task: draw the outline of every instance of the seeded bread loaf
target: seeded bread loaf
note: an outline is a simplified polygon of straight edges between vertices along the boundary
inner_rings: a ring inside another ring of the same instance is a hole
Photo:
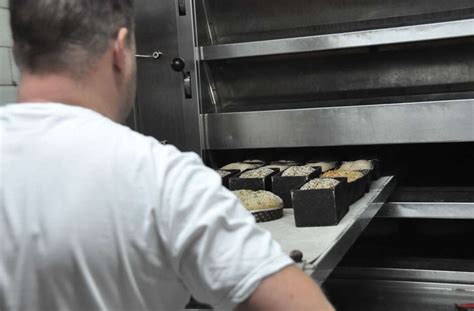
[[[342,177],[346,178],[349,183],[361,178],[365,175],[360,172],[356,171],[351,171],[339,169],[340,170],[337,170],[329,171],[323,174],[322,177],[327,178],[333,178]]]
[[[336,187],[340,182],[337,180],[329,178],[325,178],[321,179],[314,179],[310,181],[301,187],[301,190],[307,190],[326,189],[332,189]]]
[[[285,170],[282,175],[283,177],[298,176],[307,176],[313,173],[316,169],[312,167],[308,166],[292,166]]]
[[[275,172],[272,169],[263,167],[264,168],[252,169],[254,170],[249,170],[241,174],[239,177],[240,178],[248,179],[249,178],[263,178]]]
[[[365,170],[371,170],[373,169],[373,165],[372,161],[364,160],[356,160],[358,161],[344,162],[340,168],[342,170],[358,171]]]
[[[292,160],[279,160],[277,161],[273,161],[269,164],[272,165],[282,165],[288,167],[292,166],[296,166],[299,165],[298,163]]]
[[[281,198],[270,192],[266,191],[237,190],[233,192],[240,200],[246,208],[248,210],[252,212],[267,211],[265,210],[283,209],[283,202]]]
[[[336,163],[334,162],[317,162],[315,163],[307,163],[306,166],[315,167],[321,167],[321,171],[324,172],[334,169],[336,167]]]
[[[254,164],[239,162],[235,162],[237,163],[231,163],[221,167],[221,170],[237,170],[241,171],[241,172],[246,170],[258,168],[258,167],[262,165],[258,164]]]

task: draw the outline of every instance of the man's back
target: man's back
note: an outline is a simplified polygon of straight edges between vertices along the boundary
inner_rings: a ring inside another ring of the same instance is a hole
[[[20,104],[0,109],[0,237],[0,309],[25,310],[94,310],[98,309],[121,310],[176,310],[182,308],[191,294],[224,309],[231,308],[246,299],[264,277],[292,263],[266,233],[251,225],[253,221],[232,195],[221,187],[218,176],[202,166],[196,155],[179,153],[175,148],[160,145],[156,140],[142,136],[87,109],[57,104]],[[268,244],[268,248],[254,247],[245,242],[251,238],[256,245]],[[242,249],[232,248],[232,242]]]

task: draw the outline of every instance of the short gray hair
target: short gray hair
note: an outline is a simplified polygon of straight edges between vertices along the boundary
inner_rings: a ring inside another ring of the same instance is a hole
[[[44,73],[56,71],[68,71],[72,73],[79,73],[93,62],[106,51],[112,39],[117,35],[120,28],[125,26],[133,35],[134,25],[133,0],[10,0],[11,27],[14,41],[14,56],[20,68],[35,73]],[[133,40],[132,34],[129,41]]]

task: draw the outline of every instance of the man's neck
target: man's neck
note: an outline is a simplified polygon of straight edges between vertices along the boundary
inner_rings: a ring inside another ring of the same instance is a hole
[[[61,103],[74,106],[78,106],[91,109],[117,122],[119,118],[113,104],[106,101],[106,97],[101,95],[100,90],[88,87],[89,82],[78,81],[66,75],[55,74],[39,75],[35,75],[27,73],[22,73],[21,84],[20,82],[18,97],[20,103],[43,103],[48,102]]]

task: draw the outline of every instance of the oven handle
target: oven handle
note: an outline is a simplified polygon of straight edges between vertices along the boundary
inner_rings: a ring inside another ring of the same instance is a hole
[[[184,60],[178,57],[174,58],[171,64],[172,69],[177,72],[182,74],[183,78],[183,86],[185,98],[188,99],[192,98],[192,81],[190,72],[188,72],[184,70],[186,65],[185,64]]]

